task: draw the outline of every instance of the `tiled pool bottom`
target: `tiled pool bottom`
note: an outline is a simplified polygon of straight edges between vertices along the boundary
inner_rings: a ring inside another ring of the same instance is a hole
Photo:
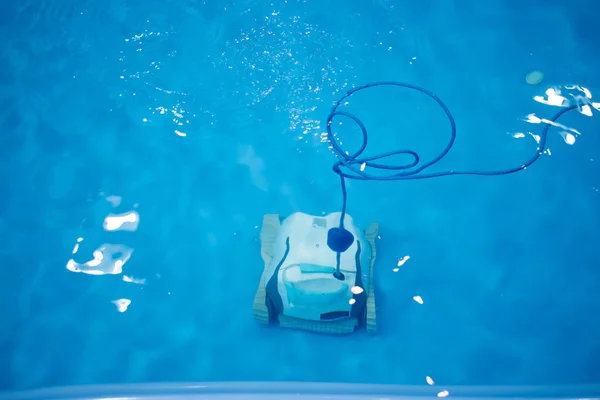
[[[3,311],[0,366],[2,388],[21,388],[94,383],[187,381],[290,381],[424,384],[429,376],[436,386],[485,384],[520,385],[578,384],[600,381],[598,310],[598,251],[590,238],[598,237],[597,119],[569,114],[560,122],[583,133],[571,147],[553,130],[549,154],[525,172],[501,178],[468,177],[397,183],[350,182],[348,211],[364,226],[375,220],[381,225],[376,272],[380,332],[338,338],[258,327],[251,318],[251,303],[262,270],[257,231],[264,214],[300,211],[316,214],[340,210],[339,182],[330,169],[334,160],[321,137],[331,102],[350,86],[380,79],[402,79],[433,89],[454,112],[460,130],[456,146],[440,168],[501,168],[518,164],[535,152],[535,142],[528,132],[538,133],[541,126],[518,121],[530,113],[549,118],[557,109],[532,100],[554,84],[575,81],[586,87],[596,66],[592,58],[579,59],[585,43],[572,41],[572,29],[555,15],[539,14],[540,23],[557,29],[515,44],[520,28],[482,26],[484,10],[453,11],[440,4],[430,10],[352,6],[337,7],[344,19],[365,29],[345,28],[307,4],[263,5],[246,14],[239,4],[224,12],[202,8],[165,7],[149,2],[129,9],[108,5],[105,14],[89,5],[72,4],[68,16],[51,7],[40,18],[10,26],[31,40],[12,39],[2,52],[14,69],[2,77],[2,112],[3,170],[0,230],[3,239],[0,283]],[[371,131],[370,152],[394,148],[415,148],[427,159],[447,141],[448,125],[428,101],[406,92],[381,91],[351,101]],[[119,274],[99,276],[73,272],[68,260],[85,263],[105,244],[122,246],[118,259],[133,250]],[[135,211],[140,219],[136,231],[106,231],[105,217]],[[523,77],[532,68],[543,70],[547,80],[537,86],[526,85]],[[558,59],[545,46],[552,45],[569,53]],[[67,38],[49,34],[59,20]],[[199,15],[212,23],[198,26]]]
[[[251,180],[236,186],[241,196],[222,196],[219,201],[208,199],[192,184],[152,183],[134,195],[123,196],[122,204],[115,208],[102,196],[85,206],[92,210],[86,222],[69,227],[69,217],[77,209],[51,210],[29,208],[13,216],[33,227],[26,235],[11,235],[6,242],[36,249],[11,259],[21,273],[9,277],[4,294],[15,299],[5,321],[10,382],[19,387],[75,383],[193,380],[281,380],[403,383],[419,383],[429,375],[437,382],[453,384],[480,382],[520,384],[547,383],[559,377],[565,384],[594,379],[596,322],[590,318],[598,305],[590,299],[597,281],[585,260],[596,257],[576,232],[587,226],[590,236],[594,231],[591,204],[586,209],[580,195],[578,213],[563,214],[545,199],[549,189],[559,205],[567,202],[584,189],[578,181],[552,176],[562,184],[554,186],[541,167],[507,179],[455,181],[462,194],[449,184],[409,184],[394,193],[394,185],[367,185],[363,193],[352,183],[350,208],[356,218],[367,223],[382,214],[376,273],[380,331],[373,337],[360,333],[350,337],[334,338],[258,327],[251,318],[251,304],[261,270],[257,227],[265,211],[287,213],[295,209],[293,201],[316,213],[321,204],[307,197],[329,192],[325,184],[311,192],[279,198],[252,188]],[[134,250],[120,275],[96,276],[73,273],[66,268],[73,246],[81,236],[78,263],[92,259],[92,251],[104,243],[122,244]],[[102,229],[103,214],[137,211],[141,221],[136,232],[107,232]],[[53,216],[56,225],[65,227],[64,233],[56,235],[57,226],[39,227],[31,220],[33,212]],[[132,302],[123,314],[112,301],[128,299]],[[532,175],[546,183],[546,189],[529,183]],[[284,183],[274,178],[267,181],[283,191]],[[407,256],[411,258],[395,273],[399,259]],[[328,210],[335,210],[337,199],[332,195]],[[413,296],[422,296],[423,304],[415,303]],[[544,244],[554,251],[539,250]],[[515,206],[514,197],[524,199]],[[144,278],[144,286],[133,282]]]

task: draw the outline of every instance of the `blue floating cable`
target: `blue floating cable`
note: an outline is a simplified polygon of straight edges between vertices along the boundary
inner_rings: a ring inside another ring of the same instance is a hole
[[[389,81],[382,81],[368,84],[351,89],[337,101],[327,119],[327,137],[338,160],[333,167],[333,171],[340,176],[342,192],[342,209],[339,227],[329,229],[327,243],[331,250],[337,253],[337,266],[333,276],[343,281],[344,277],[340,270],[340,253],[344,252],[352,245],[354,238],[350,232],[344,228],[344,221],[346,213],[347,195],[345,179],[389,181],[424,179],[454,175],[480,175],[493,176],[510,174],[524,169],[531,165],[543,154],[547,139],[547,135],[552,123],[557,121],[562,115],[578,107],[576,104],[562,109],[552,118],[548,122],[542,131],[538,147],[535,154],[528,161],[516,167],[497,171],[448,171],[429,173],[420,173],[440,161],[450,150],[454,144],[456,137],[456,124],[454,118],[448,108],[435,94],[428,90],[411,84]],[[339,107],[345,99],[359,91],[378,86],[392,86],[408,88],[425,94],[433,99],[444,111],[451,125],[450,139],[445,149],[434,159],[419,166],[420,160],[418,153],[412,150],[397,150],[368,157],[360,158],[367,146],[368,138],[367,129],[360,119],[354,115],[343,111],[337,111]],[[362,132],[362,143],[359,149],[353,154],[347,154],[334,138],[331,127],[334,116],[342,116],[350,119],[356,123]],[[413,161],[405,164],[397,165],[378,163],[374,161],[388,157],[401,154],[410,155]],[[374,176],[364,171],[365,166],[377,170],[400,171],[386,176]],[[342,165],[354,173],[352,174],[346,173],[341,170]]]

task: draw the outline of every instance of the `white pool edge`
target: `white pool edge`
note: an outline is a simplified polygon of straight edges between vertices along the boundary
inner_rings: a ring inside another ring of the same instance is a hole
[[[54,399],[66,400],[85,399],[93,400],[167,399],[271,399],[376,399],[380,400],[395,399],[412,400],[450,398],[457,399],[531,399],[600,400],[600,384],[555,386],[443,386],[439,385],[425,386],[381,385],[330,383],[275,382],[191,382],[189,383],[166,383],[107,385],[90,385],[55,387],[12,392],[0,392],[0,399],[28,400],[39,399],[49,400]]]

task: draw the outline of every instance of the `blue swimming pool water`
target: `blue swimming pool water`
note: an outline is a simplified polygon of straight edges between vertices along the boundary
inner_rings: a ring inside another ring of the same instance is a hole
[[[378,334],[361,333],[341,338],[259,327],[252,319],[252,300],[262,271],[258,235],[263,214],[301,211],[317,215],[340,210],[339,179],[330,171],[334,158],[322,136],[332,103],[351,87],[378,80],[398,80],[427,87],[443,99],[456,117],[459,135],[454,149],[436,169],[499,169],[519,165],[536,151],[535,137],[544,125],[527,122],[528,114],[549,119],[560,107],[544,104],[548,89],[559,91],[571,104],[597,101],[599,61],[593,27],[599,15],[593,1],[404,2],[387,0],[358,1],[196,2],[46,0],[41,2],[2,2],[0,17],[0,117],[2,162],[0,303],[0,390],[74,384],[173,381],[296,381],[425,384],[427,375],[438,385],[541,385],[599,383],[600,379],[599,262],[600,213],[599,120],[576,111],[559,120],[565,126],[550,130],[549,152],[527,170],[504,177],[452,177],[412,182],[349,182],[348,212],[365,227],[371,220],[381,223],[375,279],[378,298]],[[443,149],[450,130],[442,112],[427,97],[406,90],[382,88],[354,96],[347,109],[360,115],[370,131],[369,153],[400,148],[413,148],[429,159]],[[110,231],[106,216],[122,214],[140,217],[128,230]],[[99,248],[105,255],[102,276],[79,272]],[[349,149],[356,142],[352,125],[337,127]],[[545,76],[537,86],[525,83],[527,73],[538,70]],[[399,259],[411,258],[395,272]]]

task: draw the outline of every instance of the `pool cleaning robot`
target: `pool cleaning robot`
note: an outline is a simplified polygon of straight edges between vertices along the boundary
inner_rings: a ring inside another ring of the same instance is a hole
[[[396,82],[376,82],[351,89],[336,102],[327,120],[327,140],[338,160],[332,170],[340,177],[343,203],[341,212],[319,217],[296,212],[281,221],[279,215],[266,215],[263,220],[261,235],[261,251],[264,262],[264,269],[254,301],[254,318],[266,324],[273,322],[283,327],[335,334],[350,333],[361,325],[371,332],[376,331],[376,320],[373,272],[375,261],[375,239],[379,226],[374,222],[363,231],[356,226],[352,218],[346,214],[347,193],[344,179],[390,181],[424,179],[454,175],[477,175],[490,176],[510,174],[525,169],[534,163],[544,152],[548,132],[561,115],[578,108],[577,104],[565,107],[548,120],[540,135],[536,152],[528,161],[510,169],[494,171],[461,171],[455,170],[425,173],[426,169],[440,161],[451,150],[456,138],[456,123],[448,108],[434,93],[414,85]],[[342,104],[347,104],[346,99],[359,91],[378,86],[393,86],[415,90],[430,97],[441,107],[448,119],[451,130],[450,140],[442,152],[431,160],[420,164],[420,156],[414,150],[396,150],[373,156],[361,157],[366,148],[368,136],[366,127],[358,117],[345,111],[338,110]],[[353,121],[362,131],[362,144],[354,154],[343,149],[332,131],[332,121],[337,115]],[[379,160],[400,154],[413,159],[399,165],[385,164]],[[388,175],[374,175],[371,171],[387,171]]]
[[[282,221],[279,215],[264,215],[260,237],[264,269],[254,301],[254,318],[265,324],[276,322],[282,327],[334,334],[352,333],[359,325],[371,332],[376,330],[375,296],[373,288],[373,268],[375,261],[375,240],[379,224],[373,223],[364,231],[355,226],[352,217],[346,214],[343,220],[344,230],[352,236],[350,244],[344,252],[332,252],[330,229],[337,230],[342,213],[334,213],[324,216],[314,216],[298,212],[290,215]]]

